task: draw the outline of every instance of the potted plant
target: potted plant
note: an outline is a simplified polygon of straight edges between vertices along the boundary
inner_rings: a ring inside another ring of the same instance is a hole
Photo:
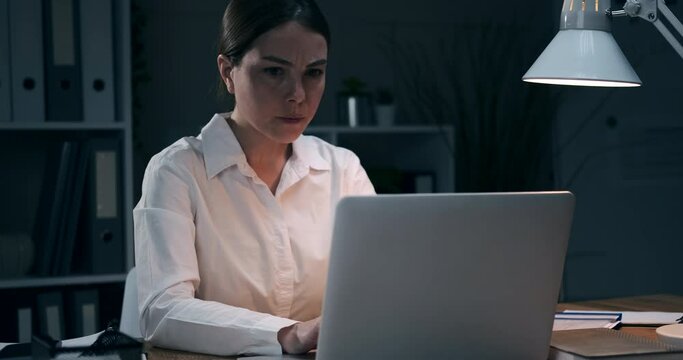
[[[372,110],[372,95],[365,90],[366,84],[356,77],[348,77],[343,80],[343,88],[338,94],[338,100],[337,104],[338,114],[338,120],[340,124],[352,127],[367,125],[372,125],[374,122]]]
[[[390,127],[394,125],[395,121],[395,110],[394,97],[392,92],[388,89],[384,88],[381,88],[377,90],[374,108],[375,112],[375,120],[378,126],[383,127]]]

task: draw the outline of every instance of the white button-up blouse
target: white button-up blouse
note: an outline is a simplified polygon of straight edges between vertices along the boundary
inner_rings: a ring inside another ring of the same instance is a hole
[[[151,159],[144,175],[141,198],[134,210],[135,248],[141,331],[147,341],[161,347],[221,355],[248,354],[281,354],[281,348],[276,337],[278,330],[295,322],[308,320],[320,315],[329,254],[335,205],[343,196],[374,194],[374,189],[358,159],[352,152],[329,144],[313,136],[301,136],[292,144],[293,151],[284,168],[275,196],[248,164],[244,153],[225,119],[226,114],[216,114],[197,137],[186,137],[169,146]]]

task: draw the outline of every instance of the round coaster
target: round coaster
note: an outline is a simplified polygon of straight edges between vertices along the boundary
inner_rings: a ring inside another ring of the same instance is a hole
[[[659,340],[668,344],[676,347],[683,348],[683,324],[674,324],[658,327],[656,330],[657,335]]]

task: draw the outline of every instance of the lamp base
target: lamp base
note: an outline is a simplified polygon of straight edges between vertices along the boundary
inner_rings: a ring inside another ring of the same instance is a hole
[[[683,324],[674,324],[662,326],[656,329],[656,332],[659,340],[675,347],[683,348]]]

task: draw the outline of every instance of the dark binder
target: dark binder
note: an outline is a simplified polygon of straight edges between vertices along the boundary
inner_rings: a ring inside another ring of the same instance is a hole
[[[11,69],[12,114],[14,122],[41,122],[45,120],[45,84],[43,50],[42,0],[9,0],[10,51]]]
[[[77,236],[77,232],[83,203],[83,196],[88,167],[88,163],[90,152],[88,141],[78,144],[78,151],[73,151],[70,158],[67,195],[64,204],[64,210],[62,218],[62,230],[58,241],[59,247],[57,253],[56,259],[53,263],[52,270],[52,275],[68,275],[71,271],[72,260]]]
[[[9,33],[10,29],[9,22],[9,0],[0,0],[0,123],[11,121],[11,93],[10,89],[11,85],[10,68]]]
[[[54,339],[63,339],[65,334],[65,327],[62,294],[59,292],[50,292],[46,293],[37,294],[36,303],[39,327],[39,332],[48,335]]]
[[[33,309],[29,306],[24,306],[16,309],[17,325],[17,341],[21,343],[22,342],[30,342],[33,331]]]
[[[83,120],[90,123],[99,122],[111,123],[115,121],[114,69],[113,24],[113,10],[111,0],[81,0],[80,4],[81,56],[83,99]]]
[[[83,246],[85,250],[82,257],[86,266],[85,272],[96,274],[109,273],[124,273],[124,267],[123,224],[121,214],[121,171],[120,145],[118,139],[108,138],[90,139],[90,150],[86,190],[85,207],[83,211]]]
[[[35,329],[34,323],[36,319],[35,308],[35,293],[28,291],[20,291],[7,289],[7,290],[0,292],[0,298],[2,302],[0,309],[0,343],[30,342]]]
[[[55,235],[54,247],[52,254],[52,260],[49,265],[49,275],[58,275],[61,264],[64,251],[64,245],[68,223],[70,216],[69,212],[73,194],[74,180],[76,168],[76,164],[80,145],[76,142],[71,142],[71,149],[66,160],[66,178],[63,191],[62,200],[59,208],[58,229]]]
[[[46,276],[51,274],[56,251],[59,245],[60,235],[62,228],[65,197],[68,189],[69,167],[76,145],[72,142],[67,141],[60,144],[57,151],[52,151],[47,155],[43,176],[41,194],[33,233],[36,243],[36,252],[35,275]]]
[[[66,295],[67,299],[67,317],[68,321],[67,334],[69,338],[73,338],[85,336],[93,334],[99,331],[99,304],[98,291],[95,289],[85,289],[83,290],[76,290]]]
[[[44,0],[44,29],[46,70],[47,116],[47,121],[82,121],[80,53],[79,28],[80,29],[78,0]]]

